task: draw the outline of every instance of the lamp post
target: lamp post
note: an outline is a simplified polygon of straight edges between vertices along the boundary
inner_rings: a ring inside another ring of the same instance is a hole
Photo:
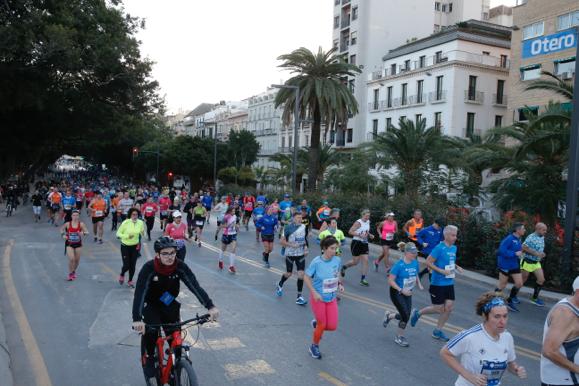
[[[140,153],[155,154],[156,156],[156,176],[155,174],[156,183],[159,183],[159,170],[160,152],[160,148],[158,143],[155,151],[151,151],[141,150],[139,148],[135,147],[133,149],[133,159],[135,159]]]
[[[300,123],[299,116],[299,112],[300,90],[299,86],[289,85],[284,85],[272,84],[271,87],[276,88],[280,88],[291,89],[295,90],[294,118],[294,137],[293,144],[294,142],[292,165],[292,176],[291,180],[292,190],[292,197],[294,197],[295,199],[296,191],[297,165],[298,145],[298,132]]]
[[[214,139],[213,170],[213,175],[215,194],[217,198],[217,120],[215,120],[214,125]]]

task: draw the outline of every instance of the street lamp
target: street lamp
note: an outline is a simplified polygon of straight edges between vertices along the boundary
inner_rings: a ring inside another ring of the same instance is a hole
[[[156,183],[159,183],[159,166],[160,150],[159,145],[157,142],[157,147],[155,151],[151,151],[141,150],[137,147],[134,147],[132,150],[133,156],[133,160],[138,157],[140,153],[156,154],[156,174],[155,179],[156,177]]]
[[[280,88],[291,89],[295,90],[294,120],[294,138],[293,142],[294,144],[292,164],[292,176],[291,180],[292,190],[292,197],[294,197],[295,199],[296,191],[297,165],[298,143],[298,131],[300,122],[299,117],[299,112],[300,90],[299,86],[289,85],[285,85],[272,84],[271,87],[276,88]]]

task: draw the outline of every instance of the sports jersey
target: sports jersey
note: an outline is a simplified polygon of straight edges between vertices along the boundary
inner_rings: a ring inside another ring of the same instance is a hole
[[[170,205],[171,205],[171,201],[169,197],[165,196],[164,196],[159,199],[159,208],[160,212],[162,215],[166,215]]]
[[[145,217],[151,217],[155,216],[156,211],[157,213],[158,208],[157,204],[153,203],[150,203],[146,202],[146,203],[142,205],[142,213],[143,211]]]
[[[284,236],[289,244],[296,244],[298,247],[293,247],[289,245],[285,247],[285,256],[302,256],[305,254],[306,238],[306,230],[305,226],[301,224],[297,225],[292,223],[286,226],[284,230]]]
[[[292,203],[293,202],[284,200],[279,203],[279,210],[283,213],[289,212],[291,207],[292,207]]]
[[[484,374],[487,378],[487,386],[497,386],[501,384],[501,379],[508,367],[508,363],[514,361],[516,357],[513,338],[511,334],[506,331],[500,334],[498,341],[488,334],[482,324],[480,324],[458,334],[447,343],[446,347],[454,356],[459,357],[461,365],[467,370],[476,374]],[[471,386],[473,385],[460,375],[455,383],[455,386]]]
[[[267,198],[263,195],[259,195],[256,200],[257,202],[261,202],[265,204],[267,204]]]
[[[339,277],[341,266],[341,260],[338,256],[334,256],[329,260],[325,260],[323,257],[319,256],[314,258],[308,267],[305,272],[308,276],[312,278],[312,285],[316,291],[321,295],[324,302],[330,302],[336,298],[339,282]]]
[[[61,203],[62,197],[60,193],[55,191],[55,192],[50,193],[48,197],[48,200],[51,204],[56,205]]]
[[[253,210],[253,214],[254,220],[255,221],[259,220],[261,217],[265,216],[266,212],[265,208],[262,206],[258,206]]]
[[[75,229],[72,225],[72,222],[69,222],[67,227],[66,228],[66,239],[69,244],[80,244],[82,241],[81,237],[82,229],[82,228],[80,224],[80,221]]]
[[[423,227],[424,221],[422,218],[418,221],[416,221],[413,217],[410,221],[410,225],[408,227],[409,238],[415,241],[417,240],[417,234],[421,231]]]
[[[382,224],[380,235],[381,239],[388,241],[390,241],[394,240],[397,225],[395,221],[389,222],[391,221],[384,221]]]
[[[332,230],[331,228],[328,228],[324,231],[319,233],[318,238],[320,241],[326,238],[326,237],[331,236],[335,237],[337,241],[341,244],[343,244],[345,240],[345,236],[343,232],[341,230],[337,229]]]
[[[317,212],[317,215],[322,221],[330,218],[331,210],[332,209],[327,206],[323,206],[319,208]]]
[[[538,252],[543,252],[545,246],[544,237],[539,235],[536,233],[531,233],[525,240],[523,244],[532,249]],[[527,253],[523,254],[524,259],[536,262],[540,262],[540,258],[534,255]]]
[[[510,234],[503,239],[500,244],[497,255],[498,257],[498,265],[499,269],[504,270],[510,270],[519,268],[519,261],[516,252],[522,251],[522,244],[520,238],[516,237],[514,234]]]
[[[405,263],[404,259],[399,259],[394,265],[390,271],[390,274],[396,276],[395,282],[399,287],[403,289],[412,290],[416,284],[416,280],[419,269],[419,265],[417,260],[414,260],[409,263]]]
[[[363,222],[360,218],[356,221],[360,224],[359,228],[355,230],[356,236],[353,237],[353,241],[354,240],[360,241],[366,243],[368,242],[368,237],[370,230],[370,220],[364,221]]]
[[[106,203],[104,199],[100,198],[102,199],[96,199],[91,202],[92,217],[103,217],[105,214],[106,207]]]
[[[441,269],[451,271],[451,274],[447,276],[441,274],[434,270],[432,272],[431,284],[438,286],[446,286],[453,285],[454,281],[456,265],[456,255],[457,247],[454,245],[448,246],[445,242],[441,242],[434,248],[430,254],[435,260],[434,265]]]
[[[169,236],[175,240],[179,248],[184,245],[184,241],[186,237],[187,225],[182,221],[178,226],[174,221],[173,223],[169,223],[166,227],[164,234],[167,236]]]
[[[202,199],[202,203],[205,208],[207,209],[211,209],[213,202],[213,198],[209,195],[204,195]]]
[[[119,206],[121,210],[122,214],[126,215],[131,207],[133,206],[134,201],[130,198],[124,199],[126,198],[122,198],[119,202]]]
[[[256,228],[261,230],[261,234],[264,235],[273,235],[275,231],[275,227],[276,227],[278,223],[278,219],[275,217],[271,215],[266,215],[262,217],[261,217],[257,220],[255,224]]]
[[[429,244],[425,247],[423,247],[422,251],[427,257],[431,252],[438,244],[444,240],[442,228],[437,229],[432,225],[426,228],[425,228],[418,233],[417,238],[418,242],[421,247],[425,243]]]
[[[226,225],[224,229],[223,234],[228,236],[231,235],[236,235],[237,233],[236,224],[237,220],[237,216],[235,215],[230,215],[226,214],[223,219],[223,220]]]
[[[225,203],[220,202],[216,204],[216,205],[213,209],[213,213],[215,213],[217,218],[217,221],[222,221],[225,214],[227,211],[228,207],[229,206]]]
[[[70,210],[74,208],[76,204],[76,200],[74,196],[65,196],[62,198],[62,202],[64,210]]]
[[[121,241],[121,243],[127,246],[133,246],[139,244],[139,236],[144,232],[145,226],[143,221],[139,219],[135,221],[128,219],[123,221],[121,225],[117,231],[116,235]]]

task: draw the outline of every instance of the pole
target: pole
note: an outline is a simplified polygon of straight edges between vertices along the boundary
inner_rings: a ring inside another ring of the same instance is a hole
[[[215,192],[215,193],[217,197],[217,122],[215,122],[214,125],[214,145],[213,172],[213,176]]]
[[[578,198],[579,164],[579,97],[578,93],[579,87],[579,28],[575,28],[576,51],[576,55],[574,83],[573,110],[572,114],[568,171],[566,201],[565,234],[563,255],[561,261],[561,273],[568,273],[572,272],[572,260],[574,249],[575,234],[577,227],[577,204]]]
[[[160,149],[158,142],[157,144],[156,161],[156,183],[159,184],[159,167]]]
[[[296,194],[297,176],[297,167],[298,145],[298,132],[300,123],[299,116],[300,89],[297,85],[296,85],[295,92],[294,120],[294,146],[293,150],[292,171],[292,199],[295,199]]]

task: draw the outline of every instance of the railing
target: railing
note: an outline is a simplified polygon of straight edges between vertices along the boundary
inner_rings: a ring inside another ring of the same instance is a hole
[[[464,130],[463,128],[464,137],[466,138],[474,136],[479,136],[479,138],[482,134],[482,132],[480,129],[470,128],[465,128]]]
[[[381,110],[385,104],[385,101],[375,101],[373,102],[369,102],[368,105],[368,110],[371,112],[376,112]]]
[[[346,28],[350,26],[350,17],[349,15],[345,15],[347,16],[347,19],[342,19],[341,24],[341,29]]]
[[[351,2],[351,0],[342,0],[342,5],[345,5]]]
[[[473,90],[465,90],[464,97],[464,101],[467,103],[479,104],[483,104],[484,102],[484,92],[477,91]]]
[[[439,90],[441,91],[437,91],[431,92],[429,94],[429,99],[430,103],[441,103],[446,101],[446,97],[447,91],[445,90]]]
[[[426,103],[426,94],[416,94],[418,95],[413,95],[408,98],[409,105],[422,105]]]
[[[340,52],[347,51],[349,47],[349,40],[344,40],[340,45]]]
[[[255,130],[254,135],[257,137],[261,136],[276,135],[278,134],[278,130],[273,128],[266,128],[268,129]]]
[[[494,107],[495,106],[497,106],[506,107],[508,99],[506,94],[493,94],[493,99],[492,99]]]

